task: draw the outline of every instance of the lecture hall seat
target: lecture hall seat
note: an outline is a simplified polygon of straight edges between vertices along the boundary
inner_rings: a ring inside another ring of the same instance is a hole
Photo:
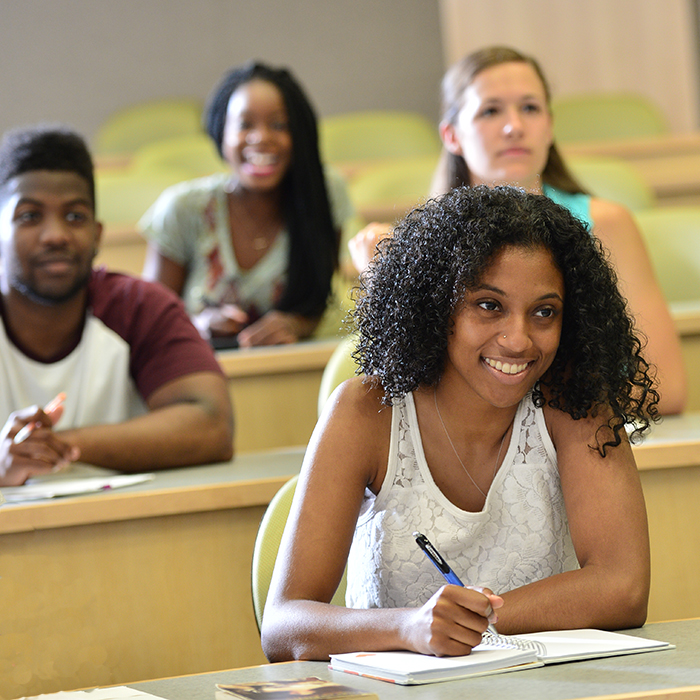
[[[251,586],[253,607],[257,625],[260,631],[266,599],[283,532],[292,502],[298,478],[294,476],[282,487],[272,499],[263,517],[255,540],[251,570]],[[336,605],[344,606],[346,580],[345,572],[331,602]]]
[[[552,100],[552,110],[554,121],[554,135],[558,144],[590,141],[614,140],[654,136],[669,133],[670,129],[667,119],[661,110],[652,100],[641,94],[630,92],[589,92],[558,97]]]

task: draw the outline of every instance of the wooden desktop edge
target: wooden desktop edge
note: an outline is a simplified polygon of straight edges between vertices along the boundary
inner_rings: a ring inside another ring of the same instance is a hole
[[[264,478],[252,480],[178,487],[156,490],[133,492],[124,491],[77,498],[68,498],[0,508],[0,534],[15,533],[97,523],[120,521],[168,515],[260,506],[265,506],[293,474]]]
[[[250,376],[262,374],[276,374],[300,371],[323,369],[327,363],[338,344],[340,339],[314,340],[290,345],[264,347],[234,350],[221,350],[215,354],[227,378]]]
[[[560,144],[559,146],[564,156],[589,156],[600,155],[627,158],[637,158],[666,157],[676,155],[684,156],[694,152],[700,152],[700,132],[691,132],[687,133],[674,133],[650,137],[614,140],[607,140]]]

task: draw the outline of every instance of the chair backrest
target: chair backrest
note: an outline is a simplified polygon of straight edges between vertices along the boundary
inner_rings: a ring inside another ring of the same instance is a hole
[[[573,174],[583,187],[595,196],[617,202],[634,211],[651,207],[656,204],[656,198],[652,187],[634,167],[622,159],[603,157],[571,157],[566,159],[567,165]]]
[[[421,114],[407,111],[361,111],[334,115],[322,118],[319,125],[321,151],[324,161],[335,163],[378,160],[440,154],[441,145],[436,126]]]
[[[133,105],[111,115],[97,130],[94,140],[94,151],[97,155],[116,154],[131,154],[145,144],[177,136],[202,132],[201,120],[202,103],[194,99],[183,98],[155,100]]]
[[[134,171],[141,172],[168,171],[177,169],[188,173],[187,179],[192,179],[230,170],[226,162],[222,160],[210,138],[203,134],[188,134],[162,140],[144,145],[133,154],[132,167]]]
[[[646,137],[668,133],[670,129],[667,119],[659,107],[651,100],[641,94],[625,92],[592,92],[559,97],[552,100],[552,110],[554,118],[554,136],[559,143]]]
[[[651,260],[664,294],[668,302],[700,300],[700,206],[668,206],[636,212],[635,217],[646,242]]]
[[[342,339],[332,354],[324,369],[321,380],[318,399],[318,415],[320,415],[326,402],[335,389],[344,381],[356,375],[357,364],[351,356],[356,344],[356,336],[353,334]]]
[[[185,171],[174,170],[155,173],[136,173],[130,170],[123,172],[103,172],[98,170],[95,177],[97,218],[105,225],[134,227],[140,218],[166,188],[189,178]]]
[[[257,625],[260,630],[266,600],[282,536],[299,476],[294,476],[278,491],[271,501],[261,521],[254,546],[251,570],[251,586],[253,607]],[[341,581],[331,602],[336,605],[344,606],[346,582],[345,572]]]
[[[348,186],[349,195],[355,207],[361,212],[372,211],[376,209],[396,207],[399,215],[407,208],[411,208],[428,197],[432,180],[438,161],[438,156],[434,154],[380,163],[364,168],[353,177]]]

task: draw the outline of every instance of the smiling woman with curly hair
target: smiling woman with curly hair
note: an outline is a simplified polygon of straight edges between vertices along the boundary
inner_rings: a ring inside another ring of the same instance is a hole
[[[362,279],[355,315],[359,336],[356,356],[366,377],[346,381],[329,401],[309,446],[273,578],[262,628],[263,647],[270,660],[293,658],[321,659],[342,651],[404,649],[440,655],[466,655],[491,622],[503,633],[586,627],[614,629],[640,625],[645,621],[649,589],[649,544],[643,495],[624,425],[634,420],[636,435],[644,432],[655,417],[658,400],[653,373],[642,355],[643,346],[604,251],[579,220],[544,196],[508,187],[459,188],[411,212],[384,243]],[[467,587],[446,585],[413,540],[414,531],[425,532]],[[346,609],[329,605],[347,563]]]
[[[563,277],[566,301],[559,345],[554,361],[540,383],[548,389],[549,403],[578,419],[606,405],[612,409],[611,423],[615,433],[615,445],[626,422],[635,421],[638,435],[649,425],[649,414],[655,415],[658,397],[641,351],[642,343],[618,287],[615,275],[599,242],[588,234],[582,224],[566,210],[542,196],[529,196],[507,187],[488,188],[480,186],[476,195],[459,189],[410,213],[395,230],[394,236],[378,243],[381,251],[362,278],[355,314],[360,336],[356,357],[366,375],[379,377],[388,404],[420,386],[436,386],[443,371],[453,316],[467,290],[476,287],[486,266],[504,246],[548,249]],[[532,398],[540,406],[544,404],[543,390],[535,385]]]

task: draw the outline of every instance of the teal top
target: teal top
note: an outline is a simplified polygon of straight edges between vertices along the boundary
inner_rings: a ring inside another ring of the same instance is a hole
[[[543,193],[554,202],[567,209],[577,218],[585,224],[589,230],[593,230],[593,223],[590,212],[590,206],[591,196],[586,194],[580,193],[573,194],[562,191],[548,185],[544,183],[543,188]]]

